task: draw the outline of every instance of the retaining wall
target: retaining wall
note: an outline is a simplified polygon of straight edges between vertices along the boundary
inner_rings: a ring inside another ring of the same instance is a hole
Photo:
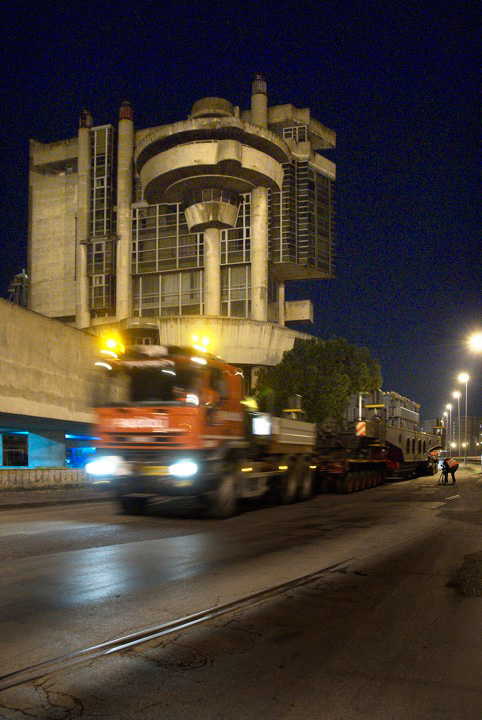
[[[0,469],[0,490],[25,489],[33,490],[46,488],[72,485],[81,486],[87,484],[87,477],[84,469],[76,468],[24,468]]]

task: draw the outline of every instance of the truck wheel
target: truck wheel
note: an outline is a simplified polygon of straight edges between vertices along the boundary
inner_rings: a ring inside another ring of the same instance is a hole
[[[325,494],[329,493],[330,489],[330,481],[326,479],[324,479],[320,481],[320,489],[321,493]]]
[[[146,498],[141,498],[119,497],[119,501],[121,506],[122,511],[126,514],[131,515],[140,515],[145,513],[146,505]]]
[[[297,492],[297,499],[300,501],[307,501],[313,497],[313,470],[309,466],[308,462],[303,461],[299,464],[298,473],[299,481],[300,481]]]
[[[294,502],[296,498],[298,486],[298,475],[295,463],[289,463],[288,468],[281,477],[281,484],[278,493],[278,499],[281,504],[290,504]]]
[[[214,499],[209,509],[209,516],[214,519],[225,519],[231,517],[236,513],[238,501],[236,487],[236,474],[234,470],[231,470],[221,479]]]
[[[373,487],[374,485],[374,479],[370,471],[365,471],[364,474],[365,479],[366,477],[365,484],[366,488],[368,489]]]

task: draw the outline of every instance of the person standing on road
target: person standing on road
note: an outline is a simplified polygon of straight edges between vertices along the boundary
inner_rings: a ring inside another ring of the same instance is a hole
[[[444,483],[448,483],[448,474],[450,473],[452,477],[452,483],[456,483],[455,477],[455,473],[459,466],[459,463],[455,459],[451,458],[446,458],[443,462],[442,467],[444,478]]]

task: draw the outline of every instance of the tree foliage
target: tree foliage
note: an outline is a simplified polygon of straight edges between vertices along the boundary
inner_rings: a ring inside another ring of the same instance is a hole
[[[260,374],[256,388],[256,395],[261,409],[268,410],[272,404],[277,411],[288,407],[289,399],[296,394],[301,394],[307,421],[320,423],[329,418],[341,418],[346,407],[350,396],[359,392],[369,392],[380,388],[382,381],[379,363],[370,354],[369,349],[352,345],[341,337],[326,341],[316,339],[305,341],[297,341],[293,349],[284,353],[282,360],[278,365],[264,369]]]

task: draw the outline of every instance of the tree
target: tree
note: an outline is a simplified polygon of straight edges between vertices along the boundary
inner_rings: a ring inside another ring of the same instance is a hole
[[[321,423],[328,418],[341,418],[351,396],[356,393],[373,391],[381,387],[382,380],[379,363],[370,354],[369,349],[350,345],[343,337],[326,341],[316,339],[296,341],[293,349],[284,353],[282,360],[278,365],[263,369],[259,376],[256,388],[256,395],[261,409],[279,411],[288,407],[290,397],[297,394],[302,396],[306,419],[311,422]]]

